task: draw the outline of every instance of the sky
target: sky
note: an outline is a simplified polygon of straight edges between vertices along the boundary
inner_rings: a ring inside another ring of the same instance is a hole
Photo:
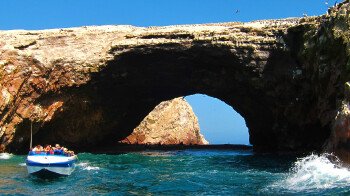
[[[246,126],[244,118],[239,114],[231,107],[225,103],[220,100],[206,95],[200,94],[193,95],[184,97],[191,106],[198,119],[199,124],[200,126],[201,132],[209,142],[211,144],[244,144],[248,145],[249,143],[248,129]]]
[[[123,25],[146,26],[160,26],[182,24],[196,24],[239,21],[245,22],[264,19],[274,19],[290,17],[301,17],[305,14],[309,16],[316,15],[320,15],[326,13],[328,7],[334,5],[335,0],[220,0],[111,0],[0,0],[0,30],[24,29],[29,30],[33,30],[53,28],[62,28],[95,25]],[[229,106],[217,99],[203,95],[187,96],[186,99],[191,105],[199,120],[201,131],[209,142],[213,144],[248,144],[248,132],[243,118],[238,114]]]

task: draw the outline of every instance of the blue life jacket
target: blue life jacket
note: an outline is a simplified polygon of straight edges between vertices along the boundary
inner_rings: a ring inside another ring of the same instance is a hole
[[[56,155],[62,155],[63,154],[63,150],[61,148],[60,150],[56,149],[54,151],[55,156]]]

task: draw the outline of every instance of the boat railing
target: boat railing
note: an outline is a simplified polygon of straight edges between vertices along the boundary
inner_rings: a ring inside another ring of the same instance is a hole
[[[68,156],[66,157],[75,156],[73,155],[62,152],[59,152],[55,151],[57,152],[47,151],[29,151],[28,155],[35,156],[43,155],[48,156]]]

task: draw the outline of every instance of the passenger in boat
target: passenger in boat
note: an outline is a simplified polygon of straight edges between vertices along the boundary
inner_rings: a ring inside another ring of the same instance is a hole
[[[67,148],[61,147],[61,148],[63,151],[63,155],[70,156],[74,156],[74,154],[75,156],[74,151],[68,150]]]
[[[51,145],[46,145],[45,150],[45,152],[49,152],[51,148]]]
[[[39,150],[40,152],[44,152],[44,150],[43,146],[39,145]]]
[[[62,147],[58,144],[55,144],[55,150],[60,150],[61,148]]]
[[[53,149],[51,145],[46,145],[45,150],[46,154],[54,154],[54,153]]]
[[[63,154],[63,148],[58,144],[56,144],[54,150],[54,154],[61,155]]]
[[[70,156],[74,156],[75,155],[74,151],[68,151],[68,155]]]
[[[36,145],[32,150],[32,152],[36,152],[34,153],[39,154],[44,151],[43,147],[40,145]]]
[[[52,148],[50,144],[50,149],[49,154],[52,155],[54,154],[54,151],[53,146]]]
[[[38,152],[40,147],[40,145],[36,145],[32,150],[34,152]]]

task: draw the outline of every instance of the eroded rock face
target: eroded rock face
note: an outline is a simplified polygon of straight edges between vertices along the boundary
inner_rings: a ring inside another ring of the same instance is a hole
[[[1,58],[3,63],[1,85],[5,105],[0,113],[5,117],[0,120],[2,148],[12,151],[28,147],[30,121],[33,121],[34,143],[54,143],[58,141],[73,148],[83,148],[121,140],[127,137],[131,132],[154,107],[163,101],[182,96],[200,93],[221,99],[238,111],[245,118],[250,131],[251,142],[257,148],[276,149],[304,147],[306,141],[301,141],[288,133],[282,126],[288,125],[284,117],[280,119],[275,115],[282,115],[291,96],[294,92],[292,73],[298,66],[285,42],[295,43],[288,29],[297,25],[302,26],[317,23],[317,19],[311,19],[304,24],[299,18],[273,21],[261,21],[250,23],[236,23],[140,28],[125,26],[88,27],[58,30],[36,31],[4,31],[0,33]],[[22,85],[15,86],[18,91],[10,91],[15,85],[15,81],[25,79]],[[322,143],[324,139],[322,135],[317,141]],[[11,59],[20,59],[20,63]],[[25,109],[18,110],[19,106]],[[295,120],[295,124],[301,121]]]
[[[140,28],[128,26],[112,26],[88,27],[39,31],[0,31],[0,38],[0,118],[0,131],[1,151],[16,151],[27,148],[29,141],[29,127],[32,120],[34,133],[34,143],[54,143],[58,141],[65,145],[84,150],[88,146],[93,146],[125,139],[131,132],[154,107],[163,101],[183,96],[199,93],[218,98],[231,106],[245,118],[250,135],[250,142],[256,150],[308,150],[321,149],[330,134],[339,108],[344,98],[344,85],[349,79],[349,46],[348,0],[331,9],[326,16],[277,20],[259,21],[248,23],[233,23]]]
[[[200,144],[198,145],[209,144],[200,133],[200,130],[197,118],[193,112],[191,106],[182,98],[176,98],[171,100],[162,102],[158,105],[151,111],[133,131],[132,134],[122,141],[122,143],[133,144],[138,144],[157,145],[155,144],[167,145],[182,144],[187,145]]]

